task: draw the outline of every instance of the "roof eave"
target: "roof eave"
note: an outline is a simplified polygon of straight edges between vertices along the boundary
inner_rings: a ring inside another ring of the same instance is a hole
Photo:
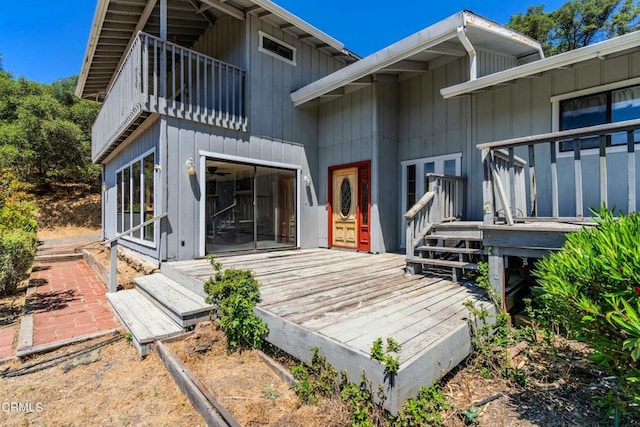
[[[87,46],[81,71],[78,80],[75,92],[76,97],[82,98],[84,94],[84,89],[88,75],[94,56],[98,40],[104,21],[110,0],[98,0],[93,20],[92,27]]]
[[[446,99],[463,95],[520,78],[525,77],[554,69],[572,65],[576,63],[600,57],[604,57],[608,55],[639,46],[640,42],[640,32],[635,32],[629,34],[543,59],[493,74],[482,77],[475,80],[459,84],[441,89],[441,95]]]
[[[328,93],[345,85],[382,69],[421,51],[457,36],[457,28],[463,24],[463,16],[461,11],[393,44],[368,56],[361,60],[318,80],[291,93],[291,98],[295,106],[300,106],[324,94]]]

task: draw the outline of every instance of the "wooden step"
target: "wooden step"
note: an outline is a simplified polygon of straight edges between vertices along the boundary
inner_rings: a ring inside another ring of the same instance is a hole
[[[482,236],[479,235],[463,234],[458,235],[454,234],[433,233],[425,236],[424,240],[443,240],[466,241],[482,241]]]
[[[152,345],[154,341],[177,335],[183,333],[183,328],[177,324],[140,292],[135,289],[131,289],[113,293],[107,293],[106,295],[115,315],[127,331],[131,333],[133,342],[138,350],[140,356],[144,356],[152,351]]]
[[[409,261],[416,264],[430,265],[446,267],[459,268],[470,270],[477,270],[479,266],[475,263],[460,261],[445,260],[425,258],[419,258],[414,257]]]
[[[470,248],[459,247],[437,246],[433,246],[427,245],[425,246],[420,246],[416,248],[417,251],[421,251],[441,252],[462,254],[477,255],[482,255],[482,249]]]
[[[71,261],[78,260],[83,258],[83,254],[81,253],[70,252],[56,253],[37,252],[34,259],[34,262],[46,263],[50,263]]]
[[[160,273],[139,277],[134,279],[135,284],[137,289],[175,322],[183,327],[189,327],[194,325],[201,321],[208,320],[214,308],[212,305],[206,303],[203,297],[190,290],[173,280]]]

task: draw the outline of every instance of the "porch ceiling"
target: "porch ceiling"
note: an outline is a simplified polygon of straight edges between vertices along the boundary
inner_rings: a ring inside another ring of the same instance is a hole
[[[139,30],[159,37],[160,27],[160,0],[98,0],[92,28],[76,92],[76,96],[102,101],[109,88]],[[350,63],[358,59],[339,42],[268,0],[167,0],[167,24],[168,40],[191,49],[194,44],[217,19],[227,15],[244,21],[247,13],[253,14],[286,32],[301,39],[317,48],[322,49],[345,63]]]

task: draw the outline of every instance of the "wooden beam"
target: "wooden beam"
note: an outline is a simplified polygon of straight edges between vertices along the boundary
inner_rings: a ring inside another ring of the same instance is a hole
[[[247,18],[245,12],[239,9],[228,4],[224,3],[219,0],[200,0],[204,3],[211,6],[216,9],[222,12],[239,20],[243,21]]]
[[[107,87],[106,93],[108,93],[110,89],[114,82],[115,77],[118,71],[122,65],[133,43],[137,37],[139,32],[143,30],[147,23],[157,3],[157,0],[150,0],[146,5],[140,17],[132,34],[121,58],[116,67],[112,77]]]
[[[410,60],[403,60],[384,68],[385,71],[398,72],[413,72],[417,71],[421,72],[425,72],[429,70],[429,64],[425,62]]]

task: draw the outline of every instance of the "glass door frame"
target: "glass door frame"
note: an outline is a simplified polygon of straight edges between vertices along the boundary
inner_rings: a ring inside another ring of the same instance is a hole
[[[399,232],[400,240],[400,248],[405,248],[406,244],[405,240],[406,238],[406,223],[404,219],[404,214],[407,210],[408,192],[407,183],[408,175],[407,170],[408,166],[415,166],[415,186],[414,191],[416,202],[425,194],[426,190],[424,169],[426,164],[430,163],[434,163],[434,173],[440,174],[444,174],[444,165],[446,161],[455,160],[455,172],[456,176],[461,176],[462,162],[462,152],[448,154],[401,161],[401,192],[400,215],[402,219]]]
[[[198,180],[201,192],[201,196],[199,202],[199,228],[198,232],[199,240],[198,257],[206,257],[206,174],[206,160],[226,161],[245,164],[259,167],[261,166],[282,169],[286,169],[294,171],[296,179],[295,191],[296,199],[295,205],[296,219],[296,228],[295,247],[300,248],[301,231],[300,228],[301,220],[300,216],[301,212],[301,177],[302,167],[298,165],[254,159],[237,156],[211,152],[202,150],[198,152],[199,158]],[[267,251],[270,249],[263,249]]]

